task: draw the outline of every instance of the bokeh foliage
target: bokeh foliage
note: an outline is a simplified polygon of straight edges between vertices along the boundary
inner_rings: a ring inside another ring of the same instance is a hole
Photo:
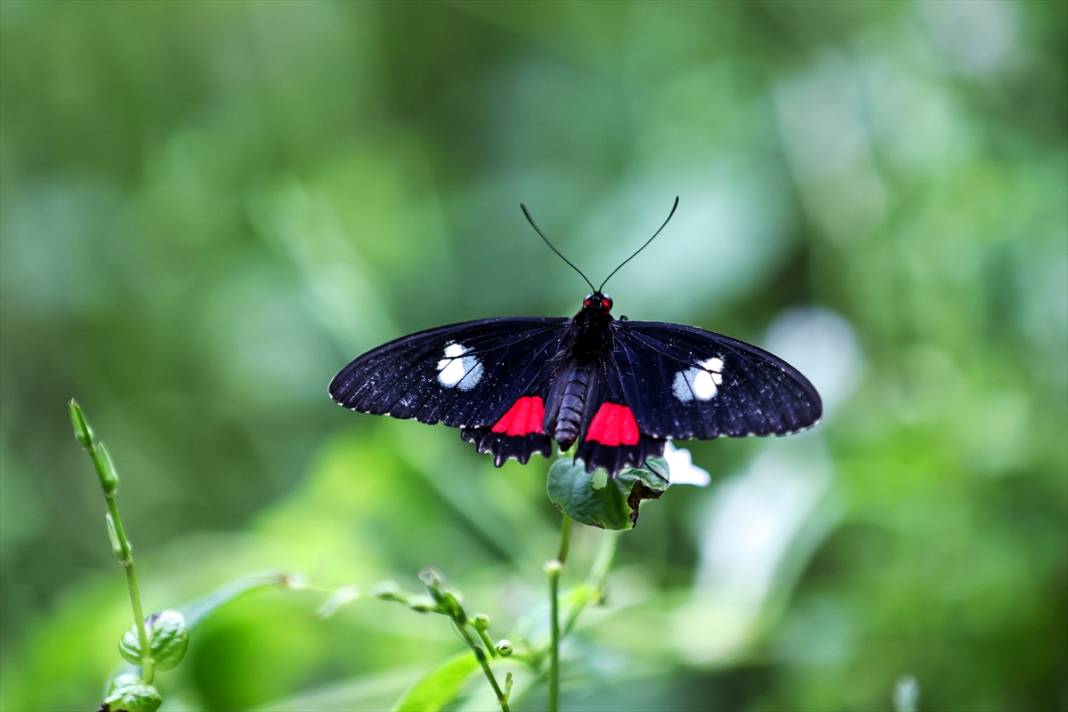
[[[129,620],[92,476],[70,435],[64,403],[74,394],[90,409],[123,474],[122,501],[152,610],[178,606],[232,579],[270,569],[301,571],[321,586],[413,579],[423,565],[438,565],[503,627],[542,602],[541,564],[552,553],[555,513],[545,497],[545,462],[495,470],[450,430],[354,416],[329,405],[324,385],[349,356],[399,334],[439,323],[499,314],[567,314],[577,308],[583,285],[528,232],[516,204],[523,199],[568,255],[594,276],[605,273],[656,226],[677,193],[680,214],[655,245],[611,284],[618,310],[633,317],[691,322],[770,346],[809,372],[826,397],[828,417],[817,430],[790,440],[699,443],[694,457],[715,476],[708,491],[677,489],[644,508],[639,528],[625,535],[607,606],[571,645],[565,704],[608,709],[887,709],[896,683],[914,677],[925,709],[1052,709],[1068,705],[1065,591],[1068,586],[1068,204],[1066,166],[1068,4],[1011,2],[402,4],[285,2],[61,3],[0,1],[0,504],[2,709],[83,710],[97,699]],[[380,709],[459,648],[449,632],[377,601],[359,600],[328,620],[315,619],[316,594],[276,591],[236,603],[198,630],[181,672],[162,683],[167,709],[249,709],[290,698],[289,709]],[[588,564],[598,532],[581,530],[565,585]]]

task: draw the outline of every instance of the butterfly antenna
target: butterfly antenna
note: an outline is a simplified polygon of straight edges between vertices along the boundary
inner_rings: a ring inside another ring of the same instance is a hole
[[[679,198],[677,195],[672,207],[667,217],[663,223],[652,236],[608,275],[596,291],[600,292],[608,281],[625,265],[649,245],[660,233],[672,218],[678,206]]]
[[[542,240],[548,245],[550,249],[583,278],[590,287],[591,291],[598,291],[593,287],[592,283],[588,278],[549,241],[537,225],[525,205],[521,203],[520,207],[529,223]]]

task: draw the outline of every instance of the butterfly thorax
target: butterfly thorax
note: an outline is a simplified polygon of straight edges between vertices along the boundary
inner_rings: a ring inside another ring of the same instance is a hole
[[[589,405],[597,402],[598,376],[603,370],[601,361],[612,352],[612,335],[610,325],[613,319],[609,312],[611,299],[595,293],[584,300],[583,307],[570,322],[557,356],[557,365],[546,403],[545,420],[546,429],[563,449],[569,448],[581,435],[584,424],[589,421],[587,410]]]

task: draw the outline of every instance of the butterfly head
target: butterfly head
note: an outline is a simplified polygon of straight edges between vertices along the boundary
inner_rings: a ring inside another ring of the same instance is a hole
[[[610,312],[613,305],[613,301],[608,295],[602,294],[598,290],[587,295],[584,299],[582,305],[583,310],[606,313]]]

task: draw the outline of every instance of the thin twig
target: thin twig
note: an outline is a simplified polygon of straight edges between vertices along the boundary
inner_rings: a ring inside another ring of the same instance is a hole
[[[606,531],[602,536],[602,541],[586,583],[594,591],[591,596],[580,600],[574,604],[569,613],[563,628],[563,636],[569,635],[574,627],[580,614],[589,603],[601,601],[604,597],[607,577],[613,563],[618,547],[620,532],[614,531]]]
[[[471,650],[482,669],[494,692],[502,712],[510,712],[508,699],[509,694],[503,690],[497,681],[489,662],[494,649],[488,642],[487,647],[492,653],[487,653],[467,629],[468,624],[473,622],[464,609],[458,597],[446,589],[444,580],[435,570],[428,568],[420,572],[419,576],[434,602],[434,610],[447,616],[451,619],[454,629]]]
[[[454,627],[473,652],[494,692],[502,712],[510,712],[508,697],[499,685],[490,666],[487,654],[469,633],[463,624],[453,618]]]
[[[132,552],[132,546],[126,534],[117,503],[118,475],[105,445],[97,439],[78,403],[71,398],[69,409],[75,436],[89,455],[97,472],[108,509],[106,520],[114,552],[125,571],[133,615],[141,652],[141,678],[146,683],[151,683],[154,676],[154,661],[151,655],[151,647],[141,600],[140,589]]]
[[[571,520],[565,513],[561,525],[561,538],[556,559],[549,562],[544,566],[549,579],[550,609],[550,650],[549,693],[548,708],[549,712],[557,712],[559,708],[559,680],[560,674],[559,651],[560,636],[559,613],[559,582],[569,549],[571,526]]]

